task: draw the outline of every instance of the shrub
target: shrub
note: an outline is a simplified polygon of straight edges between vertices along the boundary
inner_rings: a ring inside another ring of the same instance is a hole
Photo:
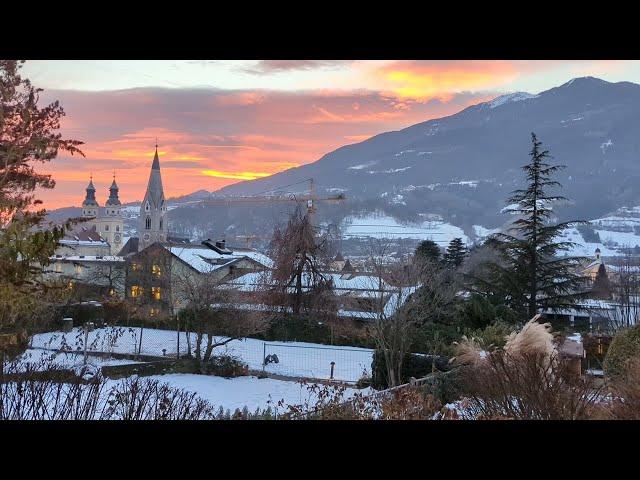
[[[559,355],[550,330],[550,325],[537,323],[538,315],[523,327],[521,331],[510,335],[504,348],[487,353],[472,342],[463,342],[459,348],[463,355],[455,360],[465,359],[465,365],[461,367],[462,381],[468,404],[465,408],[470,417],[492,419],[502,418],[552,420],[571,420],[588,418],[599,397],[599,389],[591,379],[576,375],[569,362],[563,360]],[[475,349],[476,359],[471,358]]]
[[[621,374],[625,371],[626,365],[630,359],[640,357],[640,325],[635,326],[618,332],[613,339],[608,349],[603,366],[606,377],[614,377]]]
[[[465,327],[475,329],[483,329],[492,324],[497,323],[512,324],[516,323],[519,319],[518,315],[508,307],[501,303],[495,304],[485,297],[477,294],[473,294],[458,306],[457,319],[460,324]]]
[[[237,358],[229,355],[221,355],[217,356],[212,356],[206,364],[204,369],[207,374],[230,378],[248,375],[248,365]]]
[[[509,336],[514,330],[514,326],[513,326],[501,321],[496,321],[482,329],[472,330],[468,330],[465,334],[466,337],[478,340],[482,347],[486,349],[492,346],[498,348],[505,346],[507,336]]]
[[[403,368],[401,374],[401,381],[404,383],[408,382],[411,377],[417,378],[421,378],[435,371],[445,371],[450,369],[449,358],[441,356],[417,354],[407,354],[403,361]],[[388,388],[388,383],[386,366],[384,354],[376,349],[373,356],[371,386],[377,390]]]
[[[624,371],[613,379],[611,387],[614,397],[610,407],[610,418],[624,420],[640,420],[640,358],[635,357],[629,360],[625,365]]]

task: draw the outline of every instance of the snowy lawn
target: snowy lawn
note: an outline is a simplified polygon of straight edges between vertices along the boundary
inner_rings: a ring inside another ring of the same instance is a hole
[[[71,369],[84,364],[84,355],[76,353],[60,353],[47,350],[30,348],[13,361],[18,370],[22,370],[29,366],[38,370],[54,367],[61,369]],[[118,365],[136,364],[141,362],[130,360],[123,360],[94,356],[87,354],[87,364],[98,367]],[[5,361],[5,366],[13,362]]]
[[[370,376],[373,350],[353,347],[330,346],[300,342],[266,342],[255,339],[232,340],[225,346],[218,348],[215,354],[233,355],[249,365],[249,369],[262,370],[264,356],[275,355],[278,361],[269,363],[265,366],[265,372],[286,376],[319,379],[329,379],[331,374],[331,363],[334,362],[334,379],[349,382],[356,382],[365,372]],[[96,351],[135,354],[142,336],[141,349],[142,354],[159,356],[175,354],[178,340],[176,331],[119,327],[106,327],[89,332],[87,340],[88,351]],[[61,331],[35,335],[32,339],[32,347],[55,349],[62,349],[65,345],[72,350],[83,351],[84,333],[77,328],[66,334]],[[180,335],[180,352],[184,355],[187,351],[187,337],[183,331]],[[192,351],[196,342],[195,334],[190,335]]]
[[[312,406],[315,402],[313,396],[301,382],[287,381],[252,376],[238,377],[229,379],[221,377],[191,374],[167,374],[147,377],[145,378],[169,384],[173,387],[183,389],[195,393],[212,404],[217,408],[221,406],[233,412],[236,408],[241,409],[245,406],[252,412],[257,408],[265,409],[271,405],[272,411],[277,405],[279,400],[283,400],[285,407],[277,410],[283,414],[287,405],[297,405],[304,404],[307,399]],[[348,388],[344,396],[345,400],[360,390]],[[364,389],[359,391],[366,395],[370,389]]]

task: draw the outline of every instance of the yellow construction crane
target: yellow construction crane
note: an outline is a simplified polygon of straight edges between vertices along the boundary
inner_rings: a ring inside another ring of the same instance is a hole
[[[346,200],[345,194],[341,194],[323,197],[317,197],[315,190],[314,178],[310,178],[284,187],[280,187],[280,189],[286,188],[306,182],[309,182],[308,194],[300,194],[284,192],[274,189],[262,193],[258,195],[248,196],[233,196],[207,199],[200,202],[200,204],[208,206],[227,206],[243,204],[249,205],[252,203],[274,203],[289,202],[306,203],[307,213],[311,224],[315,226],[315,214],[317,210],[316,205],[321,202],[336,203]],[[236,238],[245,238],[248,244],[250,240],[262,238],[260,236],[253,235],[249,236],[236,236]]]

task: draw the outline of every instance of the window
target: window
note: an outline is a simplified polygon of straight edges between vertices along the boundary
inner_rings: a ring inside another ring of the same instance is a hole
[[[78,275],[82,274],[83,270],[82,266],[80,265],[76,265],[75,267],[75,271]]]
[[[159,277],[161,274],[161,269],[159,265],[154,264],[153,266],[152,264],[152,268],[151,270],[153,275],[157,277]]]
[[[152,292],[151,290],[152,296],[155,300],[160,300],[161,298],[161,291],[160,287],[152,287]]]
[[[111,288],[109,291],[109,295],[111,296],[115,296],[116,292],[115,293],[115,289]]]
[[[132,263],[131,266],[132,271],[139,271],[141,267],[142,266],[138,263]]]
[[[131,297],[135,298],[141,296],[142,294],[142,288],[139,286],[135,285],[131,287]]]
[[[163,220],[161,217],[159,225],[159,229],[162,230],[163,228]]]
[[[105,231],[109,231],[109,225],[105,225]]]
[[[150,230],[151,228],[151,218],[147,216],[145,222],[145,229]]]
[[[116,232],[119,232],[120,230],[119,225],[116,225]]]
[[[156,316],[160,311],[160,310],[155,308],[151,308],[149,311],[149,315],[152,317]]]

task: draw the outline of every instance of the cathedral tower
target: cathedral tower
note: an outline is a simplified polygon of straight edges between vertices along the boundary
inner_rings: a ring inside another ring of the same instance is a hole
[[[138,232],[139,242],[139,251],[147,247],[156,242],[166,242],[166,236],[167,227],[166,216],[166,208],[161,176],[157,145],[152,165],[146,193],[140,208]]]
[[[110,192],[109,197],[105,204],[105,211],[107,216],[114,217],[121,217],[121,203],[119,199],[119,188],[115,180],[115,172],[114,174],[113,181],[110,187],[109,192]]]
[[[92,181],[92,175],[90,181],[86,189],[86,196],[82,204],[82,216],[86,218],[96,218],[98,215],[99,206],[96,200],[95,195],[95,188]]]

